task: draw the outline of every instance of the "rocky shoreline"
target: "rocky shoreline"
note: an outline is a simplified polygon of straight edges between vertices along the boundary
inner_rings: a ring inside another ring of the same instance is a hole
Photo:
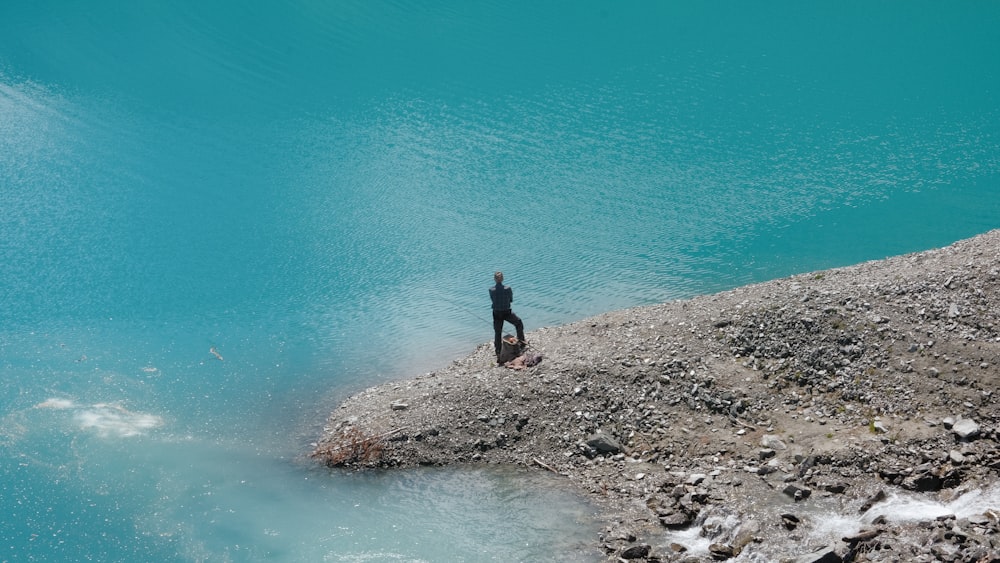
[[[528,332],[529,352],[543,356],[540,364],[519,370],[496,366],[490,343],[438,372],[371,388],[349,398],[332,415],[312,455],[330,466],[398,468],[466,463],[513,464],[559,473],[602,507],[606,527],[595,541],[611,561],[1000,561],[1000,420],[996,386],[1000,372],[1000,229],[939,249],[781,279],[696,298],[612,312],[562,326]],[[906,498],[963,508],[925,517],[892,504]]]

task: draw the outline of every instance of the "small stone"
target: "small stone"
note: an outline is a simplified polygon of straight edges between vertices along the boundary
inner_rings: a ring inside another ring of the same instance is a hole
[[[707,475],[702,473],[693,473],[686,479],[685,483],[689,485],[697,485],[703,482],[707,477]]]
[[[637,537],[634,532],[629,529],[625,528],[618,528],[610,531],[609,536],[614,539],[631,543],[636,541]]]
[[[394,410],[404,410],[408,408],[409,406],[408,404],[402,401],[394,401],[391,405],[391,409]]]

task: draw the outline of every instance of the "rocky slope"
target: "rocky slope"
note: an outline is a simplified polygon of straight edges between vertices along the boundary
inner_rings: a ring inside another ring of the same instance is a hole
[[[528,354],[541,354],[541,364],[521,370],[495,366],[490,343],[439,372],[366,390],[345,401],[333,414],[312,455],[330,465],[397,467],[467,463],[519,464],[561,474],[601,505],[608,525],[597,542],[611,560],[666,561],[1000,561],[1000,506],[989,505],[1000,480],[1000,413],[996,391],[1000,357],[1000,229],[941,249],[787,278],[687,300],[612,312],[571,324],[530,332]],[[889,502],[903,493],[941,503],[978,494],[987,504],[962,513],[915,519],[891,512]],[[836,537],[820,534],[834,520],[849,518],[858,523]]]

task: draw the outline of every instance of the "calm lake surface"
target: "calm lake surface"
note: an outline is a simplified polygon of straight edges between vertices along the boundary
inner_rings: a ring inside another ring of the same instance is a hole
[[[596,559],[594,509],[545,475],[509,470],[463,469],[380,474],[329,473],[302,459],[337,400],[368,385],[431,371],[490,340],[488,287],[494,270],[504,270],[528,330],[580,319],[607,310],[683,298],[792,274],[941,246],[1000,226],[1000,3],[733,2],[472,2],[360,1],[76,2],[5,0],[0,6],[0,508],[0,561],[482,561]]]

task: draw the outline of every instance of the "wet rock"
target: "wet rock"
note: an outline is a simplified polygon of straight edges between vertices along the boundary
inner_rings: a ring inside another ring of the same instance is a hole
[[[748,520],[741,525],[738,532],[732,542],[732,546],[737,550],[737,553],[742,552],[743,548],[752,541],[754,541],[761,530],[761,527],[759,522],[755,520]]]
[[[800,519],[795,515],[790,513],[786,513],[781,515],[781,520],[784,527],[789,530],[793,530],[796,529],[800,522]]]
[[[637,559],[641,559],[645,558],[649,555],[651,548],[649,545],[641,544],[640,545],[632,546],[626,549],[621,553],[620,558],[628,560]]]
[[[688,551],[687,547],[681,544],[674,542],[669,544],[669,549],[675,553],[683,553]]]
[[[919,492],[933,492],[942,489],[942,479],[937,475],[929,471],[922,471],[903,480],[902,485],[903,488]]]
[[[886,499],[887,497],[885,490],[880,490],[877,492],[863,503],[859,510],[859,514],[863,514],[872,508],[876,504]]]
[[[670,529],[682,529],[688,527],[693,521],[693,517],[690,515],[682,511],[677,511],[668,514],[660,515],[659,520],[662,525]]]
[[[828,546],[812,553],[798,557],[795,561],[795,563],[843,563],[843,559],[836,551],[834,547]]]
[[[844,482],[825,482],[821,484],[822,489],[827,492],[833,494],[840,494],[844,493],[848,486],[848,484]]]
[[[623,541],[629,543],[636,541],[637,537],[631,529],[627,528],[614,528],[608,531],[607,537],[614,540]]]
[[[877,529],[873,530],[866,530],[852,536],[842,538],[842,541],[852,546],[855,544],[862,542],[866,542],[876,537],[882,533],[882,530]]]
[[[947,489],[952,489],[959,486],[962,481],[962,474],[959,470],[955,469],[946,470],[942,469],[942,471],[939,475],[941,479],[941,487]]]
[[[796,501],[800,501],[806,499],[810,496],[812,491],[808,488],[798,486],[793,484],[789,484],[784,488],[782,492]]]
[[[712,558],[717,561],[729,559],[737,555],[739,553],[730,545],[719,543],[714,543],[709,546],[709,551]]]
[[[715,521],[717,522],[706,522],[701,528],[699,535],[706,538],[714,538],[720,535],[724,529],[721,522]]]

